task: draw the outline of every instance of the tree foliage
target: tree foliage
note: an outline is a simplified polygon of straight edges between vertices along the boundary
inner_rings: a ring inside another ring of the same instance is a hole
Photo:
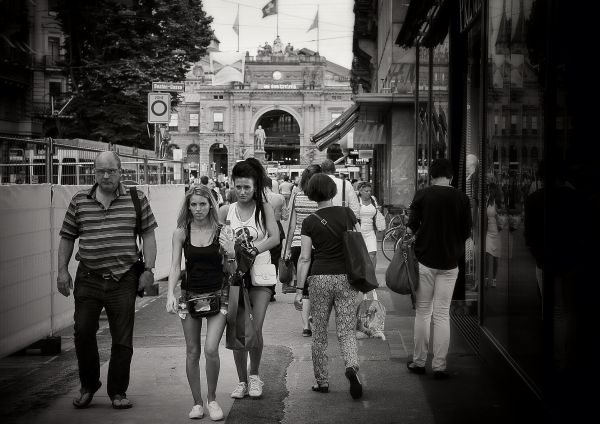
[[[74,98],[69,107],[69,113],[76,117],[62,124],[62,136],[104,140],[120,144],[151,148],[153,144],[148,135],[147,120],[147,97],[153,81],[183,81],[191,63],[198,61],[206,52],[207,47],[214,36],[210,24],[213,20],[202,10],[202,0],[60,0],[58,7],[58,19],[65,35],[66,62],[69,70]]]

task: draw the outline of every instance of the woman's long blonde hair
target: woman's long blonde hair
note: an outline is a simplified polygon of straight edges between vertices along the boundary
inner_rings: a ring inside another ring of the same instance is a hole
[[[207,198],[211,207],[208,215],[213,231],[216,231],[218,224],[218,206],[214,197],[208,187],[200,184],[191,186],[189,190],[187,191],[178,216],[177,223],[177,228],[187,228],[188,224],[193,221],[193,216],[189,208],[190,200],[193,195],[198,195]]]

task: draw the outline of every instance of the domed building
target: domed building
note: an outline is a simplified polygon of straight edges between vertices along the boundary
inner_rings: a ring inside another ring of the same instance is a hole
[[[258,48],[256,56],[245,53],[220,52],[217,41],[213,43],[207,56],[192,66],[186,78],[183,99],[172,112],[169,128],[171,148],[182,148],[186,173],[195,170],[200,175],[228,175],[235,162],[252,156],[269,165],[271,172],[281,172],[294,176],[312,162],[318,163],[328,157],[335,161],[344,155],[338,142],[322,152],[317,150],[309,138],[337,118],[351,105],[350,70],[329,61],[318,53],[305,48],[296,51],[290,44],[284,45],[278,36],[271,45],[267,42]]]

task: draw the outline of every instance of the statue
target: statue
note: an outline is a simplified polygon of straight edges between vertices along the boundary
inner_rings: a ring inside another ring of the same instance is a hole
[[[284,54],[287,56],[297,56],[297,52],[294,49],[292,45],[288,42],[287,47],[286,45]]]
[[[273,44],[273,54],[283,54],[283,44],[279,36],[277,36]]]
[[[266,139],[266,135],[264,130],[261,125],[259,125],[255,132],[255,138],[256,150],[263,151],[264,151],[264,144]]]
[[[265,42],[265,45],[263,47],[264,55],[271,55],[272,53],[272,47],[267,43],[269,42]]]

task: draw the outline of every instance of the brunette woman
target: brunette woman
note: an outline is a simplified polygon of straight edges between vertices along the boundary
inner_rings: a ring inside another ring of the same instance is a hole
[[[264,181],[266,173],[261,163],[252,157],[239,162],[233,167],[231,177],[233,184],[232,190],[237,194],[237,202],[222,206],[219,211],[219,220],[223,223],[228,220],[236,238],[243,237],[252,244],[255,257],[255,264],[270,263],[271,259],[269,250],[278,245],[280,235],[272,207],[265,203],[264,188]],[[257,337],[257,346],[249,350],[237,350],[233,352],[239,380],[238,385],[230,395],[234,398],[240,399],[248,395],[254,398],[262,397],[263,383],[259,376],[259,369],[263,347],[262,328],[268,305],[276,286],[253,286],[248,272],[243,279],[245,286],[248,290],[252,308],[253,321],[256,329]],[[249,376],[247,367],[248,355],[250,359]]]

